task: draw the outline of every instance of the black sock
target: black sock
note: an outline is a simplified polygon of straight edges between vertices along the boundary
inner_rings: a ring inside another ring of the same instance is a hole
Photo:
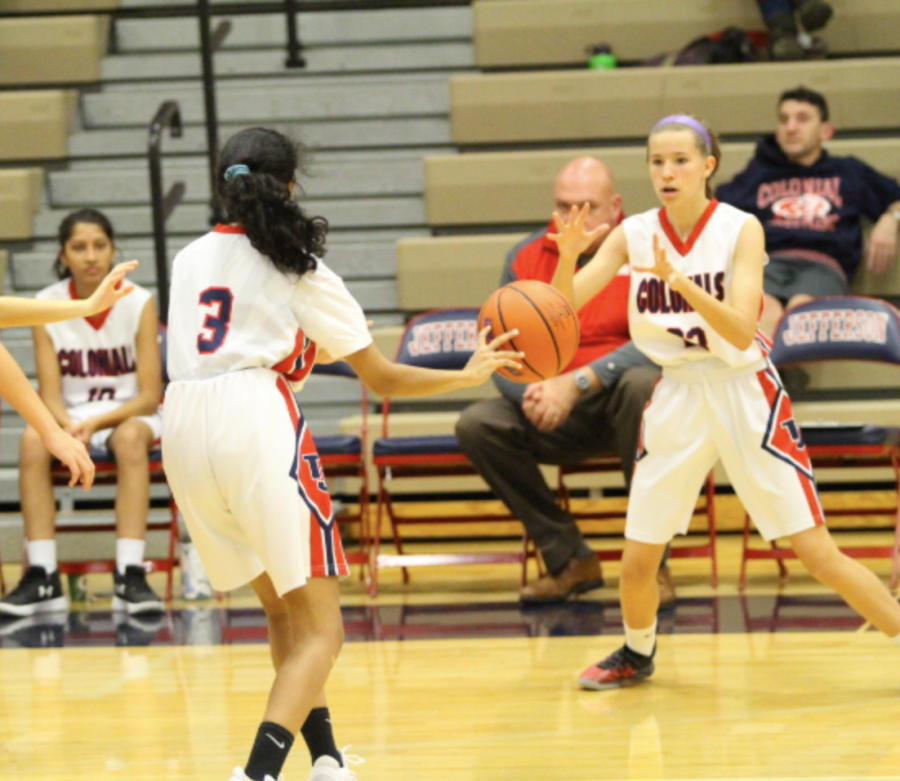
[[[267,776],[277,779],[287,758],[295,738],[286,728],[272,722],[262,722],[259,729],[245,769],[245,774],[253,781],[262,781]]]
[[[326,755],[333,757],[343,768],[343,761],[334,739],[329,710],[327,707],[313,708],[301,729],[301,733],[310,751],[311,759],[313,763],[320,757]]]

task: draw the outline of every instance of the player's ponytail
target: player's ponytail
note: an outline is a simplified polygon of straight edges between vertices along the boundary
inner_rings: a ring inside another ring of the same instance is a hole
[[[327,221],[321,217],[308,217],[293,198],[289,188],[300,168],[298,148],[292,141],[274,130],[258,127],[240,131],[227,142],[221,151],[218,169],[218,194],[229,221],[240,224],[244,229],[252,245],[269,259],[281,272],[302,274],[316,267],[316,258],[325,254],[324,240],[328,229]]]

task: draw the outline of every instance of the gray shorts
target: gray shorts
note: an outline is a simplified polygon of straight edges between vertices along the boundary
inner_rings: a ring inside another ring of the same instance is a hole
[[[848,282],[840,272],[826,264],[806,259],[781,256],[772,258],[765,267],[764,278],[764,291],[785,304],[796,295],[809,295],[815,297],[820,297],[846,295],[850,293]]]

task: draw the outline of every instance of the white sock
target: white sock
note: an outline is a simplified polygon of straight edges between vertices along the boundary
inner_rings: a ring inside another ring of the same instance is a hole
[[[137,539],[118,538],[116,542],[116,563],[117,569],[120,575],[124,575],[128,565],[143,565],[143,561],[145,548],[145,540]]]
[[[26,546],[29,565],[42,567],[49,575],[56,571],[58,567],[57,560],[57,546],[55,538],[49,540],[27,541]]]
[[[652,656],[656,643],[657,620],[654,620],[653,624],[647,628],[639,629],[633,629],[623,622],[626,638],[626,645],[632,650],[645,656]]]

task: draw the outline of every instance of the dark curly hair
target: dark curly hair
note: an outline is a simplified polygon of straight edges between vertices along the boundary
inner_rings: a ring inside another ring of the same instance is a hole
[[[65,250],[65,246],[71,237],[77,224],[86,223],[96,225],[106,234],[111,244],[115,244],[114,230],[111,222],[102,212],[89,208],[84,208],[68,214],[61,222],[58,228],[59,251],[53,265],[53,270],[57,277],[61,280],[71,276],[70,270],[62,263],[61,256]]]
[[[276,131],[260,127],[241,130],[229,139],[221,151],[218,167],[218,196],[229,221],[240,224],[244,229],[253,247],[266,256],[281,272],[301,274],[316,268],[316,258],[324,255],[328,223],[323,217],[308,217],[293,198],[289,189],[298,171],[303,172],[301,161],[301,147]],[[250,171],[231,175],[226,182],[226,171],[236,165],[246,166]]]

